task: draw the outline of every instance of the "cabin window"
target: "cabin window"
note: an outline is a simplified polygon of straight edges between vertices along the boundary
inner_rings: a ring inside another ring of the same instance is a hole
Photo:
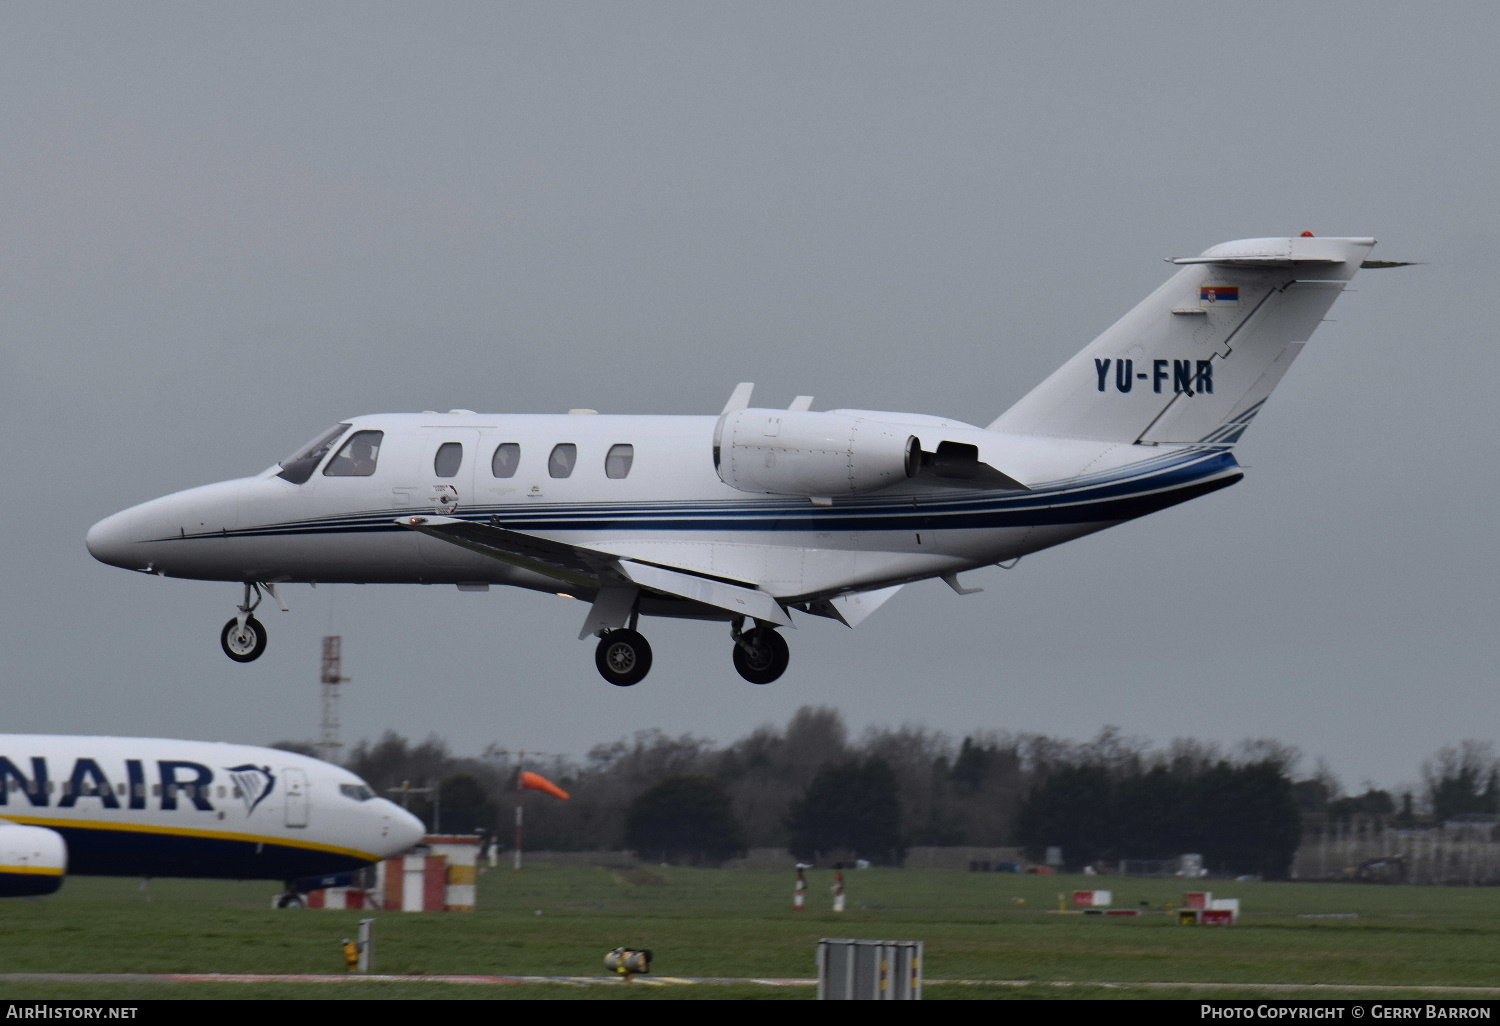
[[[455,442],[446,442],[439,447],[434,458],[434,474],[440,478],[452,478],[457,476],[463,460],[463,447],[461,443]]]
[[[560,443],[552,449],[548,462],[548,469],[550,477],[557,479],[568,478],[573,471],[577,458],[577,446],[572,443]]]
[[[374,475],[383,435],[383,431],[358,431],[350,438],[322,471],[325,476],[348,477],[360,477]]]
[[[520,452],[520,447],[518,443],[508,442],[497,446],[492,457],[492,475],[496,478],[510,478],[515,476],[518,468]]]
[[[328,453],[336,442],[350,427],[350,423],[341,423],[324,432],[300,448],[290,457],[279,464],[283,468],[277,476],[299,486],[307,481],[316,467]]]
[[[126,786],[123,782],[116,785],[117,794],[121,796],[125,796],[126,792]]]
[[[611,445],[606,456],[605,467],[607,477],[611,479],[623,479],[627,477],[631,469],[634,453],[632,444],[621,444]]]

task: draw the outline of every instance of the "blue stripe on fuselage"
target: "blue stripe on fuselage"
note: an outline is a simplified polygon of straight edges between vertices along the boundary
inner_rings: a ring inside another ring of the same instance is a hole
[[[594,531],[738,531],[743,532],[828,531],[867,532],[976,529],[1115,522],[1137,518],[1235,483],[1242,477],[1232,453],[1218,448],[1175,451],[1115,470],[1023,491],[933,492],[836,500],[832,507],[811,506],[803,499],[776,497],[738,501],[663,501],[605,505],[591,503],[508,506],[466,506],[454,514],[463,520],[483,521],[494,517],[501,526],[531,532]],[[367,533],[405,531],[393,521],[412,509],[377,510],[188,536],[192,539]]]

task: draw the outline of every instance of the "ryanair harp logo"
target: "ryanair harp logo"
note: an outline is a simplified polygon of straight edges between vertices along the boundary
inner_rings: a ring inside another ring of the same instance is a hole
[[[256,766],[252,764],[244,764],[227,770],[241,798],[245,804],[248,816],[274,789],[275,778],[268,766]]]

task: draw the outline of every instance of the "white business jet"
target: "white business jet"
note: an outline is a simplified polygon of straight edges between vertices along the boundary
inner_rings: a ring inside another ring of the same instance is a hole
[[[242,582],[245,596],[220,636],[229,658],[248,663],[266,647],[266,630],[253,614],[265,593],[286,609],[280,586],[289,582],[446,583],[471,591],[502,584],[555,593],[590,603],[579,638],[598,637],[596,668],[613,685],[633,686],[650,670],[652,650],[637,628],[641,615],[728,621],[736,670],[752,683],[770,683],[786,669],[789,649],[776,628],[791,626],[791,609],[856,625],[909,582],[939,577],[962,596],[959,573],[1021,557],[1225,487],[1243,476],[1232,450],[1357,268],[1396,264],[1365,260],[1375,239],[1304,237],[1233,241],[1184,259],[1166,283],[986,428],[932,416],[850,409],[815,412],[805,395],[783,410],[753,407],[750,384],[739,385],[719,416],[486,415],[464,410],[350,417],[257,476],[182,491],[109,516],[88,531],[87,548],[101,561],[147,574]]]
[[[144,738],[0,734],[0,897],[56,892],[66,873],[85,875],[285,880],[288,887],[279,904],[298,904],[298,879],[346,873],[407,850],[424,836],[422,821],[375,793],[355,774],[323,761],[285,751],[233,744]]]

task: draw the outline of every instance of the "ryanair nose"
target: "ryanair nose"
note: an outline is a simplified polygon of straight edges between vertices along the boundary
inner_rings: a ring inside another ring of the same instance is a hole
[[[382,849],[380,853],[383,857],[389,857],[405,851],[421,842],[426,834],[425,825],[416,816],[385,799],[376,799],[382,806],[383,816],[381,845]]]

